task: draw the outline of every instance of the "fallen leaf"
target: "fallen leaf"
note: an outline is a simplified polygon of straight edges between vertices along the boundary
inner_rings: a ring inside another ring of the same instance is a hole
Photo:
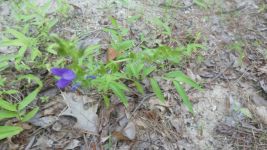
[[[116,49],[110,48],[108,48],[107,53],[107,61],[110,61],[115,59],[119,54],[120,53],[115,50]]]
[[[112,137],[113,136],[119,141],[129,141],[131,140],[122,133],[118,131],[113,131],[112,133]]]
[[[175,128],[178,133],[181,133],[183,131],[183,127],[184,123],[183,120],[175,117],[172,117],[172,119],[170,119],[170,122],[174,128]]]
[[[261,107],[256,107],[256,113],[258,117],[259,115],[259,117],[263,122],[264,123],[267,125],[267,108],[263,106],[259,106]]]
[[[125,128],[123,129],[123,133],[127,138],[131,140],[135,139],[136,134],[136,130],[135,125],[133,122],[129,122]]]
[[[146,118],[150,120],[157,121],[158,120],[158,116],[156,111],[154,110],[150,110],[152,111],[144,111],[144,114]]]
[[[50,139],[46,136],[40,136],[42,137],[37,138],[37,142],[31,147],[38,147],[44,149],[48,148],[46,149],[48,149],[52,147],[54,142],[52,141],[54,140]]]
[[[263,106],[267,107],[267,100],[262,97],[258,95],[254,95],[253,94],[252,99],[256,106]]]
[[[80,141],[76,139],[74,139],[69,142],[71,143],[68,143],[66,147],[63,149],[67,150],[74,149],[80,145]]]
[[[267,74],[267,65],[264,66],[260,68],[259,67],[259,72],[260,70],[263,74]]]
[[[263,92],[267,93],[267,81],[263,80],[261,80],[260,82],[261,88],[265,91]]]
[[[87,110],[86,108],[85,110],[84,105],[85,100],[87,102],[93,103],[96,101],[91,98],[86,96],[78,95],[74,94],[76,93],[66,93],[62,92],[63,100],[67,105],[68,106],[67,110],[62,113],[62,116],[66,115],[69,116],[75,117],[77,120],[76,125],[75,123],[74,128],[76,128],[81,129],[94,134],[97,134],[98,128],[97,130],[98,122],[98,116],[96,113],[98,106],[98,104],[96,103],[92,105],[88,106]]]
[[[38,126],[44,128],[45,128],[53,124],[57,119],[57,117],[55,116],[49,116],[39,117],[37,114],[34,118],[29,121],[30,123],[36,126]]]

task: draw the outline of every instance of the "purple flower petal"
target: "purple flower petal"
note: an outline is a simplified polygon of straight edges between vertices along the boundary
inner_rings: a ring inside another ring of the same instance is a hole
[[[75,74],[72,70],[67,70],[63,73],[62,78],[66,80],[71,80],[75,79],[76,75]]]
[[[63,74],[69,70],[70,69],[62,68],[52,68],[51,71],[53,75],[54,73],[54,75],[62,77]]]
[[[64,68],[52,68],[51,71],[54,75],[59,76],[66,80],[72,80],[76,77],[75,73],[71,70]]]
[[[57,87],[61,89],[65,88],[67,86],[71,83],[71,80],[67,80],[62,78],[63,79],[58,80],[56,84]]]

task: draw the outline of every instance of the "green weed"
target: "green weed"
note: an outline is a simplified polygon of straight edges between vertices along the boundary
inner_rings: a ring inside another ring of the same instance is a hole
[[[39,108],[37,107],[32,108],[30,111],[27,111],[27,106],[35,100],[43,85],[40,79],[35,76],[31,75],[23,75],[18,78],[18,82],[19,81],[23,79],[31,80],[35,81],[38,85],[38,87],[24,98],[24,99],[17,103],[12,103],[7,100],[0,98],[0,120],[14,118],[21,122],[26,122],[35,116],[36,113],[38,112]],[[19,126],[0,126],[0,140],[7,137],[10,137],[19,133],[24,129],[18,125]],[[16,90],[2,90],[1,92],[0,90],[0,95],[6,94],[10,95],[18,93],[18,91]],[[2,130],[5,128],[7,130]]]
[[[65,40],[58,38],[54,38],[57,44],[56,48],[58,55],[65,57],[70,57],[72,61],[70,64],[63,67],[71,69],[77,74],[76,82],[80,83],[82,87],[96,89],[102,96],[106,105],[110,106],[109,98],[112,94],[116,95],[123,104],[127,107],[128,103],[126,93],[131,92],[127,84],[132,83],[140,94],[145,94],[145,90],[143,86],[143,81],[147,78],[150,82],[151,88],[161,102],[164,102],[164,95],[158,82],[152,74],[158,72],[163,75],[162,79],[173,81],[174,86],[184,103],[188,108],[191,113],[193,113],[193,107],[185,91],[182,86],[182,84],[187,84],[199,90],[202,90],[200,86],[180,71],[172,71],[170,72],[163,70],[167,66],[171,64],[179,64],[184,57],[187,57],[197,50],[203,48],[201,44],[192,43],[185,46],[173,48],[163,45],[153,49],[144,47],[141,51],[134,51],[134,42],[131,40],[124,40],[124,36],[127,34],[127,30],[121,27],[114,18],[111,18],[112,28],[105,29],[103,30],[111,34],[111,47],[121,53],[113,59],[106,62],[101,61],[98,59],[99,49],[99,45],[93,45],[83,50],[78,50],[75,46],[75,42]],[[91,75],[96,76],[92,79],[87,77]],[[160,65],[162,70],[157,70]]]
[[[0,71],[2,71],[13,68],[15,67],[16,71],[19,71],[23,73],[24,70],[30,70],[33,68],[44,69],[48,64],[47,59],[48,55],[56,54],[51,47],[48,46],[50,41],[50,32],[53,26],[57,23],[57,18],[49,16],[48,10],[51,5],[51,0],[41,6],[37,5],[35,1],[26,0],[24,1],[13,1],[9,3],[12,5],[12,17],[15,24],[19,24],[19,26],[14,26],[4,31],[4,37],[1,39],[0,44],[1,47],[8,47],[10,46],[17,49],[17,52],[10,54],[4,54],[0,56]],[[3,98],[6,95],[11,95],[16,94],[20,91],[14,90],[0,90],[0,120],[4,120],[14,118],[15,118],[20,122],[15,126],[0,126],[0,140],[18,134],[24,129],[20,126],[22,122],[26,122],[32,118],[38,112],[39,108],[37,107],[30,109],[28,107],[36,98],[38,94],[43,86],[42,81],[37,77],[33,75],[23,75],[19,77],[13,82],[19,82],[22,80],[35,81],[39,86],[20,101],[15,103],[11,102],[11,100]],[[56,13],[64,15],[68,11],[67,5],[63,0],[59,0],[59,6],[57,9]],[[0,86],[5,86],[6,82],[6,78],[5,75],[0,75]],[[37,62],[41,62],[40,64]]]
[[[3,39],[0,44],[2,46],[12,46],[18,49],[17,53],[0,56],[0,70],[2,71],[14,66],[19,71],[31,70],[32,68],[43,69],[49,69],[53,67],[67,68],[76,73],[75,79],[71,81],[83,88],[88,88],[97,91],[102,97],[106,106],[110,106],[110,97],[113,95],[117,96],[121,103],[128,107],[128,100],[127,96],[134,92],[129,87],[134,84],[134,89],[140,96],[145,95],[148,91],[144,86],[144,80],[149,81],[151,92],[155,93],[159,100],[163,103],[165,102],[164,92],[159,81],[171,81],[174,88],[180,96],[184,104],[193,115],[193,107],[183,86],[185,83],[196,89],[201,90],[201,86],[192,80],[178,69],[174,70],[167,69],[172,65],[178,66],[182,60],[186,58],[199,49],[204,49],[202,45],[195,42],[191,42],[185,45],[181,45],[177,47],[172,47],[160,44],[155,48],[149,48],[139,44],[140,50],[136,50],[136,45],[134,40],[127,38],[130,30],[120,25],[114,18],[110,17],[111,26],[103,30],[110,35],[110,45],[109,49],[113,49],[114,57],[104,61],[100,59],[102,52],[99,45],[91,45],[84,49],[77,49],[77,40],[66,40],[50,34],[53,27],[56,23],[58,19],[49,17],[50,1],[38,8],[36,4],[27,0],[13,5],[15,11],[14,15],[20,25],[6,30]],[[18,78],[18,80],[26,79],[35,81],[39,86],[19,102],[13,103],[5,99],[0,99],[0,104],[1,110],[0,119],[6,119],[15,118],[21,122],[25,122],[32,118],[38,111],[38,107],[29,110],[27,107],[37,96],[43,86],[41,81],[36,77],[32,75],[26,75]],[[15,135],[23,130],[19,125],[13,127],[5,126],[9,132],[2,132],[3,127],[0,127],[0,139]],[[172,31],[167,22],[160,19],[152,20],[161,31],[165,35],[171,36]],[[63,5],[57,11],[64,14],[68,9],[67,5]],[[13,90],[2,90],[0,94],[13,94],[18,91]],[[5,85],[5,77],[0,75],[0,85]],[[132,23],[140,18],[140,16],[136,16],[128,20]],[[47,100],[47,97],[40,98],[43,102]],[[55,56],[55,59],[48,59],[51,55]],[[146,37],[141,37],[144,42]],[[128,1],[121,1],[126,3]],[[10,63],[11,60],[14,64]]]

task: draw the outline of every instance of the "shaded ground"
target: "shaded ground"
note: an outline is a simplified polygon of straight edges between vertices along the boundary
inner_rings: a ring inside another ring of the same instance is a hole
[[[163,1],[154,2],[149,0],[129,2],[119,1],[88,1],[69,0],[74,7],[71,11],[70,16],[56,25],[55,32],[66,38],[79,37],[80,41],[87,44],[93,41],[100,41],[103,50],[107,49],[108,35],[101,29],[111,25],[107,16],[112,16],[119,21],[121,25],[130,29],[131,35],[127,38],[136,40],[136,44],[143,44],[148,47],[155,47],[160,43],[172,46],[188,43],[195,41],[206,46],[206,50],[199,51],[179,66],[189,76],[205,86],[203,92],[187,89],[194,106],[195,116],[191,115],[181,103],[179,97],[168,83],[161,83],[168,103],[160,105],[152,93],[142,97],[130,97],[128,109],[118,103],[108,110],[97,104],[97,114],[99,118],[98,136],[73,129],[75,119],[60,116],[66,106],[62,97],[57,89],[51,87],[41,94],[51,95],[50,102],[42,106],[42,112],[32,122],[31,129],[10,141],[3,141],[0,149],[23,149],[27,146],[31,149],[75,149],[99,149],[109,147],[113,149],[180,149],[184,150],[201,149],[267,149],[267,70],[266,60],[267,56],[267,0],[225,0],[209,2],[204,9],[189,0],[173,1],[170,5]],[[163,19],[172,30],[170,36],[163,34],[164,28],[152,21],[157,17]],[[46,121],[51,120],[51,124],[42,127],[37,127],[41,120]],[[2,3],[1,12],[1,20],[5,19],[6,8]],[[131,16],[139,16],[140,18],[132,23],[126,20]],[[91,91],[85,93],[91,97],[99,101],[98,96]],[[253,117],[248,119],[248,110],[252,113]],[[145,41],[141,43],[140,36],[145,37]],[[6,26],[9,24],[3,21],[2,26]],[[113,101],[117,101],[114,96]]]

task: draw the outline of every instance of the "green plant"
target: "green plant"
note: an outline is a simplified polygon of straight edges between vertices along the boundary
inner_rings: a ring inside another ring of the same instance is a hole
[[[14,10],[12,15],[20,26],[16,26],[8,29],[4,32],[4,36],[0,44],[1,47],[5,47],[10,46],[18,48],[18,52],[12,56],[15,61],[15,66],[17,70],[23,70],[32,68],[28,64],[37,65],[38,67],[38,63],[34,62],[38,57],[46,57],[50,54],[57,54],[53,49],[53,44],[50,43],[50,32],[53,26],[57,23],[57,19],[54,17],[50,17],[48,11],[52,5],[51,0],[42,5],[37,4],[37,2],[32,2],[29,0],[18,2],[12,2],[13,10]],[[59,0],[59,5],[56,12],[60,13],[65,14],[68,6],[63,0]],[[5,58],[5,63],[1,63],[0,69],[8,66]],[[45,52],[48,52],[48,54],[44,53],[44,50],[46,50]]]
[[[119,50],[120,54],[113,59],[106,62],[101,61],[98,59],[99,51],[99,46],[95,46],[93,45],[83,50],[78,50],[75,45],[75,41],[69,41],[58,38],[54,38],[57,44],[56,49],[60,56],[70,57],[71,61],[67,67],[75,72],[77,76],[75,82],[79,82],[80,86],[95,89],[101,94],[106,105],[109,106],[109,98],[111,94],[115,94],[126,107],[128,104],[126,93],[131,92],[128,85],[132,83],[140,94],[145,94],[145,90],[143,87],[143,81],[147,79],[150,81],[151,88],[161,102],[165,102],[164,95],[158,82],[153,74],[160,74],[164,77],[158,79],[163,79],[172,81],[176,90],[191,113],[193,113],[192,105],[182,85],[183,83],[191,86],[196,89],[201,90],[200,86],[180,71],[173,71],[169,72],[166,68],[170,65],[179,64],[182,59],[190,55],[198,49],[203,48],[203,46],[199,44],[193,43],[187,45],[174,48],[163,45],[153,49],[144,47],[141,51],[133,51],[133,44],[129,44],[131,40],[124,40],[123,36],[127,33],[125,29],[120,29],[120,27],[114,19],[111,20],[114,27],[111,29],[103,29],[107,32],[111,34],[111,44],[112,48]],[[87,78],[93,74],[94,78]],[[63,62],[63,67],[67,65]]]
[[[12,103],[7,100],[0,98],[0,120],[13,118],[17,118],[20,122],[26,122],[32,118],[38,112],[39,108],[37,107],[32,108],[30,111],[27,111],[26,107],[35,100],[35,99],[37,95],[40,91],[43,85],[39,78],[35,76],[31,75],[23,75],[18,78],[19,81],[23,79],[31,80],[35,81],[38,85],[38,87],[24,98],[23,100],[17,103]],[[23,130],[19,125],[17,126],[0,126],[0,139],[1,139],[15,135],[21,132]],[[5,91],[1,91],[1,95],[5,94],[9,94],[9,95],[18,93],[18,91],[16,90],[11,90]]]
[[[19,26],[12,26],[3,32],[3,36],[0,42],[0,47],[6,47],[10,46],[16,48],[17,52],[10,54],[5,54],[0,56],[0,87],[4,87],[6,84],[6,74],[2,74],[2,71],[15,67],[15,69],[21,73],[25,70],[30,70],[33,68],[38,68],[38,69],[50,66],[48,60],[49,55],[56,54],[51,45],[50,47],[50,32],[55,24],[57,23],[57,19],[52,15],[50,14],[49,10],[52,4],[51,1],[47,1],[44,5],[39,5],[36,1],[26,0],[24,1],[13,1],[9,3],[12,5],[12,17],[15,24],[19,24]],[[1,88],[0,95],[0,120],[6,120],[14,118],[19,122],[13,126],[0,126],[0,140],[9,137],[11,137],[23,131],[21,124],[30,120],[38,112],[39,108],[37,107],[29,108],[28,106],[35,100],[43,85],[41,80],[37,77],[30,74],[20,76],[15,82],[23,80],[34,81],[38,84],[38,87],[18,102],[14,102],[5,95],[10,95],[11,98],[13,94],[17,94],[20,92],[16,90],[5,90]],[[63,0],[57,0],[58,3],[56,13],[63,15],[67,13],[69,5]],[[60,63],[58,60],[56,63]],[[46,100],[44,97],[42,100]]]
[[[161,31],[162,29],[162,33],[170,36],[172,32],[172,31],[167,22],[165,22],[159,18],[156,18],[151,21],[151,22],[157,26]]]

